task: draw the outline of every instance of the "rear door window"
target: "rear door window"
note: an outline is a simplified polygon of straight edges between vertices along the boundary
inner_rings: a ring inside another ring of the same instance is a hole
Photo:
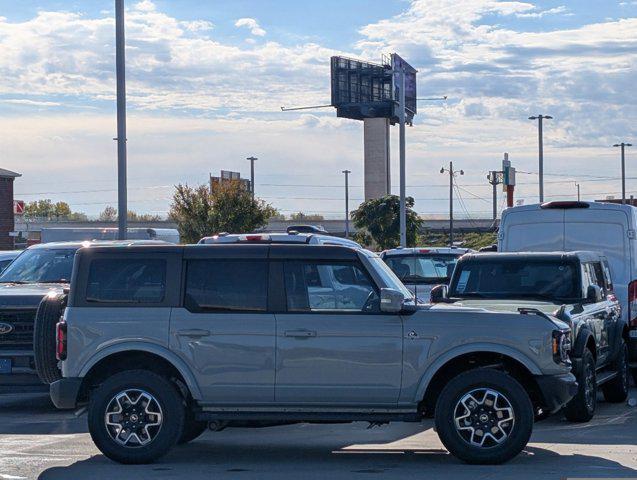
[[[187,267],[185,297],[185,305],[188,310],[198,312],[267,311],[268,261],[254,261],[211,259],[188,260]]]
[[[91,261],[88,276],[86,299],[89,302],[116,303],[129,303],[133,304],[148,303],[161,303],[164,299],[166,287],[166,261],[162,259],[132,259],[102,258]]]

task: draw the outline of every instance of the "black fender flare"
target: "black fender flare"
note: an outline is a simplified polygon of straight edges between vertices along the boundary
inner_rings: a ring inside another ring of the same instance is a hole
[[[582,327],[579,331],[577,337],[574,342],[572,350],[571,357],[574,357],[576,359],[581,359],[589,339],[594,338],[593,332],[587,327]]]

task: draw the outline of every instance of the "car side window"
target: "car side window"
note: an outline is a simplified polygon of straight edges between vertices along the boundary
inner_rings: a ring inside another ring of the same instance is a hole
[[[105,258],[92,260],[89,269],[86,294],[86,302],[149,304],[149,303],[161,303],[164,299],[166,287],[166,261],[162,259],[124,259]]]
[[[284,272],[288,311],[299,312],[349,312],[372,313],[379,311],[380,301],[378,294],[371,281],[361,267],[354,262],[334,262],[294,261],[285,263]]]
[[[584,269],[585,276],[584,289],[586,290],[590,285],[594,285],[599,286],[604,294],[607,291],[600,262],[588,262],[583,265]]]
[[[189,311],[198,312],[267,311],[268,271],[268,261],[248,261],[216,259],[194,259],[187,262],[186,284],[184,304]]]
[[[605,259],[602,263],[602,267],[604,272],[604,277],[609,291],[611,292],[615,289],[614,288],[612,281],[612,277],[610,272],[610,268],[607,261]]]
[[[591,264],[595,275],[596,283],[602,290],[606,295],[609,290],[609,285],[607,284],[603,269],[601,262],[595,262]]]

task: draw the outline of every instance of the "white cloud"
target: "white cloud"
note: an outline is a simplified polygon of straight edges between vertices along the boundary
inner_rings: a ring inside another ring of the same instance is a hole
[[[31,106],[40,107],[44,107],[59,106],[62,104],[58,102],[46,101],[41,101],[25,99],[4,99],[0,101],[0,103]]]
[[[235,27],[247,27],[250,31],[252,35],[259,36],[266,36],[266,31],[260,27],[256,19],[252,18],[239,18],[235,23]]]
[[[565,6],[557,6],[559,7],[551,8],[546,10],[532,11],[534,12],[517,13],[516,16],[520,18],[541,18],[548,15],[553,15],[564,14],[569,15],[568,10]]]

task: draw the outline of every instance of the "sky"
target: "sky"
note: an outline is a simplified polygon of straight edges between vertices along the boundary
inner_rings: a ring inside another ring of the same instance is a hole
[[[545,123],[545,199],[575,199],[579,182],[584,200],[621,196],[619,151],[611,145],[623,141],[637,143],[637,0],[500,1],[496,0],[296,0],[126,0],[127,107],[129,208],[141,213],[167,214],[175,183],[198,185],[224,168],[249,176],[248,156],[257,156],[255,193],[285,214],[301,211],[338,219],[344,210],[343,169],[351,169],[350,194],[352,210],[363,200],[363,130],[361,121],[337,118],[332,108],[282,113],[280,106],[323,105],[330,101],[329,59],[336,54],[380,63],[381,55],[396,52],[417,68],[419,97],[449,96],[446,101],[420,101],[413,126],[407,129],[407,193],[416,199],[415,209],[424,216],[447,216],[449,179],[439,171],[452,160],[455,168],[463,170],[454,193],[457,216],[487,219],[491,213],[491,187],[486,180],[487,171],[500,169],[504,151],[518,171],[516,199],[527,204],[538,202],[537,124],[527,118],[541,113],[555,118]],[[114,1],[0,0],[0,167],[23,174],[15,183],[16,198],[28,201],[43,198],[68,202],[73,209],[94,216],[117,200],[114,15]],[[628,195],[637,193],[637,147],[627,150]],[[393,192],[398,192],[398,127],[391,128]],[[503,207],[503,193],[499,190],[499,208]]]

